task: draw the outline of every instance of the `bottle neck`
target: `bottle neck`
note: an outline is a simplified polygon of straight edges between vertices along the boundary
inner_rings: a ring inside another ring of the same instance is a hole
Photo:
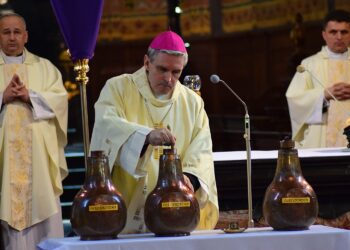
[[[88,160],[88,164],[85,179],[85,185],[98,185],[102,183],[107,183],[111,182],[111,176],[109,170],[108,161],[107,157],[103,156],[105,157],[89,157]]]
[[[275,177],[282,174],[285,175],[295,175],[293,176],[301,175],[302,173],[300,165],[300,163],[298,155],[298,151],[295,149],[280,149],[278,152],[278,156],[276,173]]]
[[[158,185],[167,186],[173,186],[180,182],[184,182],[182,169],[181,166],[181,162],[179,156],[174,154],[165,154],[161,156],[160,161],[158,180]]]

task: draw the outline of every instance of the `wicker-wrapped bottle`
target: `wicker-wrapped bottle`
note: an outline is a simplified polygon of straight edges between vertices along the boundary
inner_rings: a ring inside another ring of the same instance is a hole
[[[126,222],[126,216],[127,212],[125,203],[120,194],[115,187],[112,182],[108,164],[108,158],[104,155],[103,151],[92,151],[90,157],[88,157],[87,167],[84,185],[74,198],[72,207],[71,222],[73,230],[80,236],[81,240],[93,240],[112,239],[117,238],[117,236],[125,226]]]
[[[303,176],[302,173],[298,156],[298,152],[294,147],[294,141],[287,138],[281,141],[280,147],[278,154],[277,166],[274,178],[272,182],[267,189],[265,195],[263,205],[263,211],[264,217],[270,226],[277,230],[301,230],[308,229],[316,220],[318,212],[318,203],[316,195],[313,189]]]
[[[164,149],[159,161],[159,172],[157,184],[153,191],[147,196],[144,213],[145,217],[145,223],[148,229],[157,236],[177,236],[188,235],[195,229],[199,222],[200,216],[200,211],[198,202],[192,190],[185,184],[182,169],[180,157],[176,153],[176,149],[172,147],[171,149]]]

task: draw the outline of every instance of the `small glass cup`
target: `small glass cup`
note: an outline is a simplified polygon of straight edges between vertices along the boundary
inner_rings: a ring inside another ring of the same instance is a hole
[[[193,90],[194,91],[199,95],[200,95],[201,81],[199,75],[188,75],[184,77],[183,84],[187,87]]]

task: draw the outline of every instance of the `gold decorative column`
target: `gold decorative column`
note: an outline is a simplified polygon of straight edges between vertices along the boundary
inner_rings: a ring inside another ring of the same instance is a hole
[[[89,67],[88,64],[89,60],[87,59],[80,59],[74,62],[74,70],[77,74],[76,79],[80,86],[80,91],[82,118],[83,135],[84,149],[85,166],[87,166],[87,159],[89,151],[89,146],[90,142],[89,135],[89,123],[88,116],[87,103],[86,86],[88,82],[89,78],[87,76],[87,72],[89,71]]]

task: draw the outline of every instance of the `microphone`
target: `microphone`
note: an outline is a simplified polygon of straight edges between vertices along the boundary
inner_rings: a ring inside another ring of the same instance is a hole
[[[220,79],[218,75],[214,74],[210,76],[210,81],[215,84],[219,83],[220,81]]]
[[[252,212],[252,194],[251,173],[251,156],[250,135],[250,122],[247,105],[246,104],[231,87],[228,86],[225,81],[221,80],[219,76],[215,74],[214,74],[210,76],[210,81],[215,84],[216,84],[220,82],[243,104],[245,111],[245,121],[244,123],[245,133],[243,137],[245,138],[246,147],[247,163],[246,162],[247,168],[247,180],[248,200],[248,227],[254,227],[254,222]]]
[[[297,72],[300,73],[304,73],[305,71],[309,73],[311,77],[312,78],[329,94],[333,100],[338,102],[339,101],[322,83],[319,79],[314,76],[311,71],[307,69],[303,66],[302,65],[298,65],[296,69]]]
[[[230,92],[243,104],[246,114],[248,114],[248,109],[246,104],[231,87],[230,87],[222,80],[221,80],[219,76],[215,74],[212,74],[210,77],[210,81],[215,84],[219,83],[220,82],[225,85],[226,88],[229,89]]]

